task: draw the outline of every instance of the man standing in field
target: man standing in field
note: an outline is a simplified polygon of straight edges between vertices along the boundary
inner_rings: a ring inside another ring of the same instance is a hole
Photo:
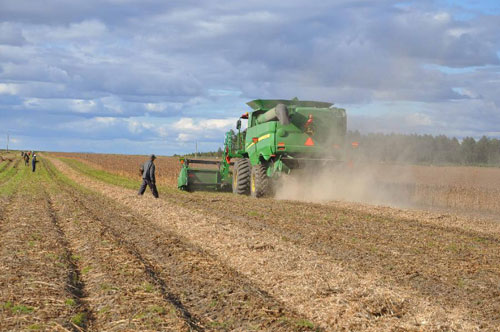
[[[33,151],[32,160],[32,172],[35,172],[36,168],[37,157],[35,153]]]
[[[150,155],[150,160],[145,163],[141,168],[143,181],[139,190],[138,195],[143,195],[145,191],[147,186],[149,186],[154,197],[157,198],[159,197],[156,185],[155,174],[155,166],[154,161],[156,158],[154,154]]]

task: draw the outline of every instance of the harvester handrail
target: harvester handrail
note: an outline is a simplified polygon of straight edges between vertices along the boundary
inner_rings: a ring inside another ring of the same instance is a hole
[[[191,164],[189,163],[198,164],[216,165],[219,165],[223,162],[216,160],[218,161],[213,160],[209,160],[191,159],[185,159],[186,164]],[[231,162],[230,165],[232,165],[235,163]]]

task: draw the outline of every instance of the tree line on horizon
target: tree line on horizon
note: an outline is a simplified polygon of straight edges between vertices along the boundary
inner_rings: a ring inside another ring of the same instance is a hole
[[[489,138],[485,136],[477,140],[472,137],[466,137],[459,141],[456,137],[451,138],[444,135],[394,134],[386,134],[378,133],[362,134],[358,131],[348,131],[346,138],[347,143],[356,142],[360,143],[355,153],[357,158],[364,159],[371,161],[398,163],[444,165],[468,165],[491,166],[500,166],[500,140],[495,138]]]
[[[485,136],[477,140],[472,137],[466,137],[460,141],[456,137],[451,138],[444,135],[394,134],[373,133],[362,134],[358,131],[348,131],[346,138],[346,144],[350,145],[353,141],[358,143],[357,148],[348,148],[354,158],[368,161],[394,163],[438,165],[465,165],[488,166],[500,166],[500,140],[495,138],[489,138]],[[223,149],[219,147],[218,151],[197,153],[196,157],[222,158]],[[183,155],[189,157],[195,157],[195,152]]]

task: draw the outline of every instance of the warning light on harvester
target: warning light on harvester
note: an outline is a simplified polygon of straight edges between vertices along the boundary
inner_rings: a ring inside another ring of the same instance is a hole
[[[357,142],[352,142],[351,144],[353,148],[357,148],[359,145],[359,143]]]
[[[309,114],[308,119],[304,125],[304,130],[307,134],[312,135],[314,131],[313,130],[312,125],[313,127],[313,115],[311,114]]]
[[[307,146],[313,146],[315,145],[314,142],[311,137],[308,137],[304,145]]]
[[[257,138],[259,137],[253,137],[252,139],[253,143],[257,143],[259,139]]]

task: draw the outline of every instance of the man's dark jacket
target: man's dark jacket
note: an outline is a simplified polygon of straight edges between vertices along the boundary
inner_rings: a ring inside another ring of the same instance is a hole
[[[148,180],[154,183],[156,182],[155,179],[155,166],[152,160],[148,160],[143,166],[143,173],[142,177],[143,179]]]

